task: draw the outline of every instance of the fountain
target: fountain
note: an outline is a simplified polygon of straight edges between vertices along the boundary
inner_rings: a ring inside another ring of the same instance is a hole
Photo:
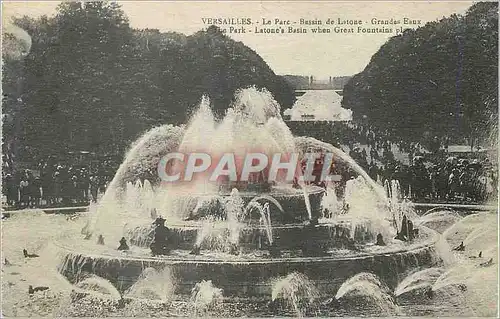
[[[313,302],[317,298],[319,294],[314,284],[309,281],[307,277],[299,273],[293,272],[286,276],[275,280],[272,291],[272,300],[275,304],[279,300],[287,306],[291,307],[297,316],[302,316],[303,312],[301,304],[307,305]]]
[[[370,273],[360,273],[345,281],[339,289],[335,297],[336,300],[345,307],[350,307],[350,304],[357,305],[362,305],[370,309],[376,309],[379,315],[392,316],[400,314],[400,311],[390,293],[390,290],[385,285],[381,283],[377,277]]]
[[[76,286],[92,274],[108,280],[125,299],[129,296],[166,300],[171,294],[191,296],[195,304],[209,304],[220,297],[244,297],[289,298],[296,308],[298,292],[304,290],[315,296],[333,296],[345,280],[365,271],[375,274],[385,286],[395,288],[404,275],[419,267],[432,267],[442,263],[435,250],[438,234],[422,225],[417,236],[408,241],[395,239],[401,214],[385,193],[349,156],[333,146],[309,137],[294,137],[280,116],[280,108],[268,91],[249,88],[238,92],[234,103],[222,120],[216,120],[212,114],[209,100],[204,98],[189,124],[184,127],[164,126],[152,129],[133,145],[81,234],[68,234],[56,243],[62,252],[59,272]],[[343,178],[323,185],[314,182],[288,183],[279,180],[271,184],[263,178],[263,174],[253,174],[248,182],[233,182],[223,178],[213,182],[203,173],[196,174],[190,182],[166,183],[151,178],[163,156],[170,152],[207,152],[217,159],[227,153],[235,154],[237,174],[241,174],[242,159],[247,152],[260,152],[266,154],[297,154],[301,160],[310,152],[334,155],[331,172]],[[172,283],[161,287],[154,282],[159,277]],[[120,241],[129,249],[116,250]],[[306,282],[308,287],[294,287]],[[78,286],[83,289],[89,285],[84,283]],[[168,275],[160,275],[168,268]]]
[[[194,286],[191,292],[190,303],[193,308],[193,315],[196,316],[200,314],[204,314],[208,310],[217,306],[220,302],[222,298],[223,294],[222,290],[220,288],[214,287],[211,281],[201,281]]]

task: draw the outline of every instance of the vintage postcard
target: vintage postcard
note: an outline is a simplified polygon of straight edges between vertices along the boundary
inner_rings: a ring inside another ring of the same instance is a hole
[[[498,2],[444,1],[2,1],[2,164],[1,317],[423,317],[498,317]]]

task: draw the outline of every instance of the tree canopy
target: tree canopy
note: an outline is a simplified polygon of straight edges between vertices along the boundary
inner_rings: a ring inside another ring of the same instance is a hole
[[[29,34],[32,42],[30,52],[23,58],[13,56],[4,49],[3,113],[7,115],[4,125],[4,142],[23,160],[75,150],[86,150],[105,153],[115,152],[121,154],[135,138],[151,127],[166,123],[178,124],[186,122],[204,93],[210,97],[217,115],[222,115],[229,106],[237,89],[246,86],[266,87],[283,107],[290,107],[293,102],[293,90],[285,81],[274,73],[258,54],[240,42],[233,41],[214,26],[189,36],[152,29],[132,29],[119,5],[111,2],[64,2],[59,5],[56,16],[49,18],[45,16],[40,18],[18,17],[12,22]]]
[[[351,108],[355,117],[358,121],[364,120],[380,130],[385,131],[396,138],[425,143],[434,137],[454,136],[457,140],[464,138],[482,139],[488,123],[496,123],[498,114],[498,4],[494,2],[475,3],[467,12],[465,16],[455,15],[425,25],[415,30],[407,29],[400,35],[393,37],[381,47],[364,70],[352,78],[344,88],[343,107]]]

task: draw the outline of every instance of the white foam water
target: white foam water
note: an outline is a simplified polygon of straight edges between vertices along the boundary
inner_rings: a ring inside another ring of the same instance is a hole
[[[122,295],[113,284],[109,281],[101,277],[94,275],[89,275],[86,278],[78,282],[75,286],[80,289],[84,290],[84,291],[93,293],[99,295],[104,296],[104,298],[110,298],[108,299],[118,300],[122,299]]]
[[[394,293],[396,297],[409,292],[421,289],[430,289],[436,280],[443,274],[444,268],[434,267],[429,268],[417,271],[409,275],[400,282],[396,288]]]
[[[378,309],[380,316],[380,314],[385,316],[396,315],[401,313],[400,309],[391,295],[389,289],[381,283],[377,276],[370,273],[360,273],[345,281],[340,287],[335,296],[335,299],[348,303],[353,301],[358,304],[365,304],[365,306],[370,306],[371,310]]]
[[[274,279],[272,285],[272,300],[274,301],[278,299],[284,300],[287,305],[293,309],[295,315],[302,316],[305,307],[319,297],[319,292],[313,282],[308,279],[308,277],[303,274],[297,272],[293,272],[288,275],[280,278]]]
[[[222,300],[223,296],[223,290],[214,286],[211,280],[206,281],[204,279],[202,282],[196,283],[191,293],[190,302],[192,306],[193,316],[204,315],[207,311],[212,310],[218,306]]]
[[[170,268],[166,267],[160,270],[159,270],[150,267],[143,270],[143,271],[137,280],[124,294],[125,297],[129,297],[150,300],[157,300],[163,302],[170,301],[174,295],[176,285],[174,277]]]
[[[162,156],[170,152],[177,151],[182,153],[195,152],[205,152],[211,154],[212,158],[217,158],[228,152],[234,154],[236,158],[243,158],[247,153],[256,151],[267,154],[278,154],[303,153],[312,147],[334,154],[334,160],[344,163],[359,175],[345,200],[349,205],[349,210],[352,217],[361,216],[365,219],[374,219],[373,225],[377,228],[376,232],[384,233],[391,228],[388,219],[387,199],[382,189],[345,153],[329,144],[310,138],[294,137],[281,117],[278,104],[267,90],[251,87],[240,90],[236,93],[235,101],[220,121],[216,120],[210,108],[210,100],[204,96],[197,110],[184,128],[166,125],[152,129],[136,141],[126,155],[116,174],[92,215],[92,221],[84,232],[104,236],[106,240],[114,243],[119,241],[123,234],[124,225],[150,222],[153,210],[156,216],[164,216],[170,223],[184,219],[193,209],[197,198],[218,195],[220,185],[209,181],[205,173],[196,174],[193,181],[189,183],[171,183],[153,187],[149,180],[137,180],[138,176],[156,173],[156,167]],[[236,244],[238,236],[238,224],[232,216],[229,208],[231,239]],[[306,187],[303,185],[302,189],[309,218],[312,218],[311,205]],[[391,238],[390,234],[384,234],[386,238]]]

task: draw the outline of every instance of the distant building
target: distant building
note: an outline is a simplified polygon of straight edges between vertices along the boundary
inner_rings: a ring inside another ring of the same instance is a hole
[[[313,76],[283,75],[282,77],[296,90],[334,90],[341,91],[349,80],[351,79],[351,76],[330,76],[324,80],[316,78]]]
[[[469,157],[481,154],[482,155],[494,154],[496,151],[496,149],[490,148],[486,148],[479,146],[475,146],[473,147],[469,145],[450,145],[445,149],[448,155],[452,156],[465,157]]]
[[[333,90],[308,90],[302,95],[298,97],[292,108],[284,111],[284,119],[291,121],[348,121],[352,120],[352,111],[348,109],[344,109],[341,105],[342,97]]]

